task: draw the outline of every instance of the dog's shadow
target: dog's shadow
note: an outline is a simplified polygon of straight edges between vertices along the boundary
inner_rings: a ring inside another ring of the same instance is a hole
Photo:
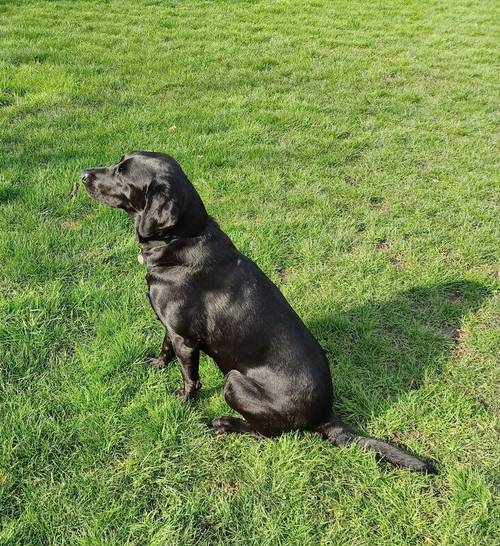
[[[335,409],[349,423],[361,429],[376,416],[383,414],[407,393],[420,387],[427,376],[438,377],[444,360],[460,346],[461,326],[466,316],[477,311],[490,293],[484,285],[471,281],[459,281],[410,289],[386,301],[371,302],[345,310],[340,308],[319,319],[306,321],[306,326],[310,329],[325,351],[331,366],[334,386]],[[219,393],[222,398],[223,379],[218,377],[216,383],[202,389],[200,393],[200,400],[206,403]],[[220,409],[214,409],[214,416]]]
[[[421,386],[426,376],[440,373],[442,362],[460,345],[461,325],[465,316],[478,310],[489,292],[485,286],[471,281],[455,282],[411,289],[388,301],[370,302],[346,311],[339,309],[328,316],[307,324],[326,352],[332,368],[336,408],[351,424],[362,426],[375,416],[383,413],[406,393]]]

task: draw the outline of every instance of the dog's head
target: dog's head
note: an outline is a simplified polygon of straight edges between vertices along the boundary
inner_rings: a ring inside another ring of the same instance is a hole
[[[126,210],[133,218],[139,238],[143,240],[171,235],[182,236],[189,236],[199,233],[205,225],[208,217],[200,197],[176,161],[168,155],[154,152],[133,152],[123,156],[117,164],[106,167],[84,169],[81,173],[82,179],[87,191],[97,202]]]

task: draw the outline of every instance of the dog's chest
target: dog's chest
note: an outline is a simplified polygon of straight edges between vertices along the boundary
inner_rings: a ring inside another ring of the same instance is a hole
[[[199,306],[200,302],[195,296],[193,288],[186,290],[185,284],[174,277],[170,279],[166,276],[162,275],[160,279],[149,273],[147,278],[148,286],[147,296],[157,317],[164,325],[168,329],[174,331],[180,335],[193,335],[193,325],[199,322],[196,318],[200,315]]]

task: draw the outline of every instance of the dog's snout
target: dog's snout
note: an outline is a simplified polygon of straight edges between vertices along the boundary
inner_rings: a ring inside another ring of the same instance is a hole
[[[90,169],[85,169],[81,171],[81,177],[82,181],[87,183],[91,181],[91,180],[95,178],[95,176],[91,171]]]

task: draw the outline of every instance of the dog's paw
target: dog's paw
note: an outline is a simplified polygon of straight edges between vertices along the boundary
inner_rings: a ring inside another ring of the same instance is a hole
[[[254,438],[259,439],[265,438],[261,434],[252,429],[251,425],[246,421],[240,418],[225,416],[214,418],[211,422],[211,426],[216,435],[223,435],[233,433],[243,433],[249,435]]]
[[[162,369],[166,367],[168,363],[167,364],[166,360],[160,357],[151,357],[146,359],[146,364],[151,367],[155,369]]]
[[[174,361],[176,355],[172,354],[161,354],[157,357],[150,357],[145,360],[146,364],[151,367],[155,369],[162,369],[166,367]]]
[[[227,434],[232,432],[233,427],[230,418],[226,417],[221,417],[211,420],[211,426],[216,434],[221,435]]]
[[[180,388],[175,391],[175,394],[182,400],[186,402],[194,400],[197,398],[199,390],[201,389],[201,382],[197,381],[187,388],[185,386]]]

